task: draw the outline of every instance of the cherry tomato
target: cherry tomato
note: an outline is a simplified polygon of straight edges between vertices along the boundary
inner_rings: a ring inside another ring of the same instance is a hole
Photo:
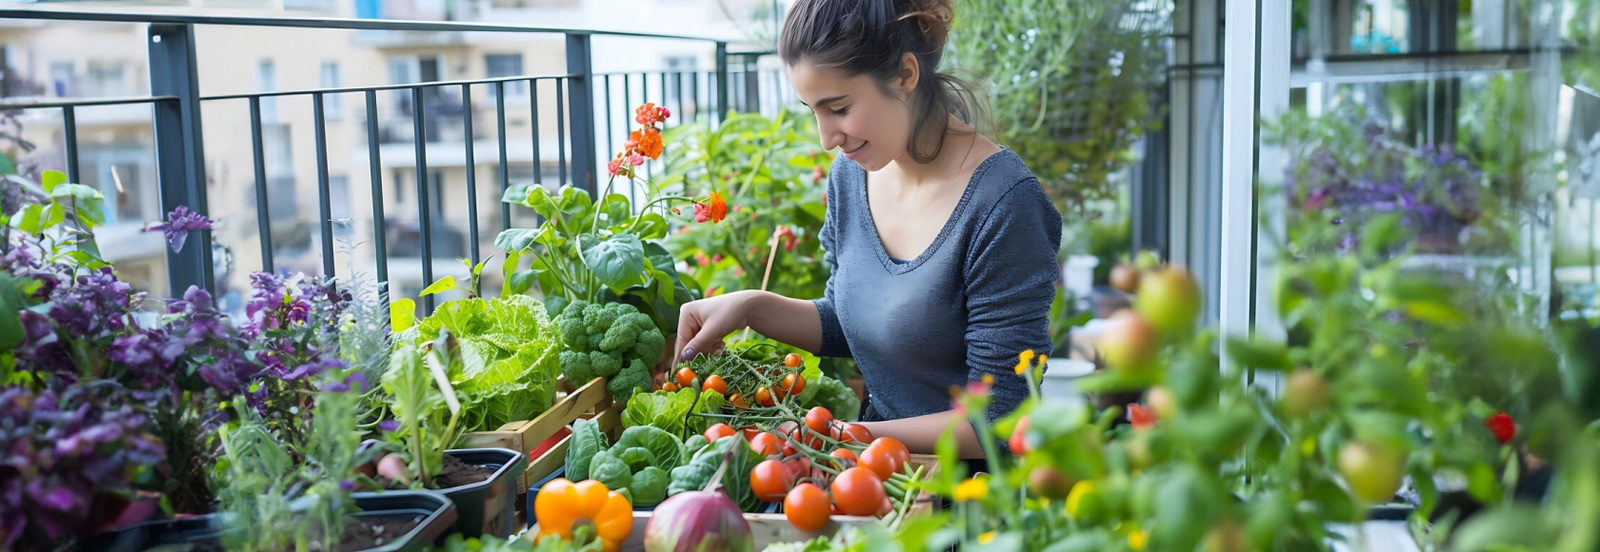
[[[748,409],[749,406],[744,396],[738,393],[735,393],[728,398],[728,402],[740,409]]]
[[[774,398],[771,392],[765,387],[760,387],[756,393],[757,403],[765,407],[773,407],[775,404]]]
[[[887,479],[895,473],[902,470],[905,464],[909,459],[909,453],[900,442],[892,438],[885,437],[876,439],[859,455],[861,467],[869,469],[883,479]]]
[[[848,469],[856,466],[859,462],[857,455],[849,449],[841,448],[834,451],[829,455],[837,460],[833,463],[838,470]]]
[[[894,507],[889,498],[886,495],[879,510],[876,514],[877,518],[882,518],[894,511]]]
[[[805,424],[811,431],[821,435],[829,435],[829,428],[833,421],[833,415],[826,407],[817,406],[808,411],[804,418]]]
[[[794,485],[795,478],[790,469],[778,460],[765,460],[754,467],[750,474],[750,488],[757,498],[766,502],[776,502],[782,500]]]
[[[722,438],[735,435],[734,429],[726,423],[718,423],[709,427],[703,434],[709,442],[716,442]]]
[[[847,443],[853,443],[866,444],[872,441],[873,437],[871,433],[866,427],[859,424],[845,424],[839,433],[838,440]]]
[[[679,370],[676,375],[676,381],[680,387],[689,387],[693,381],[698,377],[693,370],[687,367],[686,367]]]
[[[811,463],[809,459],[804,457],[800,457],[783,461],[784,466],[787,468],[796,481],[812,475],[813,471]]]
[[[827,494],[819,487],[810,483],[801,483],[788,492],[784,500],[784,508],[785,516],[795,528],[807,532],[813,532],[822,529],[829,521],[832,508]]]
[[[752,425],[740,429],[747,441],[753,440],[758,434],[762,433],[758,427]]]
[[[706,377],[702,388],[705,390],[711,390],[716,391],[720,394],[727,395],[727,384],[721,376],[717,375],[711,375]]]
[[[785,375],[777,388],[782,391],[784,395],[798,395],[804,391],[806,384],[805,379],[798,374],[792,373]]]
[[[783,456],[786,458],[795,456],[799,454],[799,450],[794,447],[795,441],[792,439],[784,439],[781,451]]]
[[[803,363],[803,358],[797,353],[789,353],[784,360],[784,366],[791,368],[799,368]]]
[[[809,432],[806,428],[797,428],[790,433],[790,439],[798,443],[802,443],[807,447],[814,450],[820,450],[826,445],[820,436]]]
[[[781,439],[774,434],[763,432],[758,434],[750,440],[750,446],[759,456],[769,456],[780,453],[781,448]]]
[[[876,474],[865,468],[858,467],[845,470],[830,484],[830,490],[835,503],[844,514],[856,516],[870,516],[875,514],[881,507],[886,497],[882,479]]]
[[[667,382],[662,386],[662,390],[668,392],[675,392],[680,390],[680,386],[674,382]]]

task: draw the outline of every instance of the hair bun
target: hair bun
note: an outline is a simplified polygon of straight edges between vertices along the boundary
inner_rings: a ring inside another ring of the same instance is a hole
[[[946,43],[950,31],[954,13],[954,6],[952,0],[907,0],[907,7],[904,13],[897,19],[915,23],[932,51],[942,50]]]

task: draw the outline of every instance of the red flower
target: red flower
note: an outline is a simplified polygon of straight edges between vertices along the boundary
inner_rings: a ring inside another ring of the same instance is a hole
[[[1141,430],[1153,427],[1157,420],[1156,415],[1149,409],[1138,403],[1128,405],[1129,408],[1128,413],[1129,419],[1135,429]]]
[[[797,241],[791,228],[787,226],[783,226],[778,229],[776,236],[782,241],[784,249],[792,251],[795,246]]]
[[[616,176],[624,172],[623,166],[620,159],[614,159],[608,163],[608,171],[611,176]]]
[[[710,206],[700,203],[694,203],[694,220],[698,223],[703,223],[711,219]]]
[[[1503,445],[1509,443],[1516,434],[1516,426],[1514,421],[1510,416],[1505,413],[1497,413],[1485,420],[1485,424],[1499,442]]]

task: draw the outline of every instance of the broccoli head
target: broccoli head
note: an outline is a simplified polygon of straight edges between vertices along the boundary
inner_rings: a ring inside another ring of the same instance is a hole
[[[563,351],[559,356],[562,373],[568,382],[576,386],[592,380],[596,375],[589,354],[575,351]]]
[[[618,317],[605,334],[600,344],[600,349],[608,351],[627,350],[632,348],[641,334],[648,332],[659,332],[654,323],[647,315],[635,311]]]
[[[608,382],[607,389],[614,399],[626,403],[633,395],[636,388],[648,392],[651,388],[650,375],[647,366],[639,360],[635,359],[630,365],[619,373]]]
[[[611,377],[615,376],[623,369],[624,361],[620,353],[608,353],[600,351],[592,351],[587,353],[595,375],[603,377]]]
[[[634,343],[631,354],[634,358],[638,358],[650,363],[660,358],[666,346],[664,335],[652,326],[651,331],[642,331]]]

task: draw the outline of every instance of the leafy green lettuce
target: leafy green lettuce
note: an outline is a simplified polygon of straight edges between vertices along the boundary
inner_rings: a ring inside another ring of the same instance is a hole
[[[441,305],[416,328],[418,345],[435,340],[444,328],[457,338],[461,358],[450,366],[449,376],[463,404],[463,422],[465,431],[492,431],[509,422],[532,419],[553,404],[560,369],[557,331],[538,302],[528,296],[491,299],[474,298],[451,301]]]
[[[630,399],[622,415],[623,427],[653,426],[676,436],[684,436],[686,428],[693,433],[703,433],[706,428],[716,423],[715,419],[706,417],[699,414],[719,414],[726,401],[720,393],[710,390],[702,391],[696,403],[696,391],[692,389],[682,389],[676,392],[637,393]],[[696,416],[689,416],[691,409]]]

